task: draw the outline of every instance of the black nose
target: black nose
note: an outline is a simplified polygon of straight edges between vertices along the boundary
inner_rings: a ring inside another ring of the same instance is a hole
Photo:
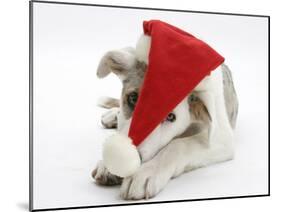
[[[176,120],[176,115],[173,113],[169,113],[166,119],[166,121],[173,122]]]

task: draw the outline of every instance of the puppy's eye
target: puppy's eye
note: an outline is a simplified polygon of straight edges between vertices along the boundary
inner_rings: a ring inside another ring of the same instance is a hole
[[[129,94],[127,98],[127,102],[129,107],[132,109],[134,109],[136,103],[138,98],[138,93],[137,92],[133,92]]]
[[[173,122],[176,120],[176,115],[173,113],[169,113],[166,119],[166,121]]]

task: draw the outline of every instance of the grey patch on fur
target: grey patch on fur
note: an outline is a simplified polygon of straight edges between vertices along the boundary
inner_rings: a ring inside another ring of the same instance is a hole
[[[200,121],[205,123],[209,123],[212,121],[212,117],[210,116],[209,112],[206,107],[202,100],[199,98],[197,92],[193,92],[189,95],[188,99],[189,109],[192,121]]]
[[[111,72],[115,73],[117,75],[125,75],[128,71],[134,64],[134,57],[135,59],[134,53],[134,49],[132,48],[123,48],[125,49],[111,51],[107,52],[102,58],[98,66],[97,71],[97,75],[100,79],[105,77]]]
[[[126,73],[125,78],[122,82],[123,84],[122,95],[121,99],[122,109],[124,115],[126,119],[128,119],[132,116],[133,110],[128,105],[127,98],[128,100],[128,95],[133,92],[139,93],[142,86],[143,81],[147,65],[146,67],[146,64],[144,62],[136,61],[135,66],[133,67]]]
[[[235,128],[237,119],[238,111],[238,100],[234,85],[232,75],[230,69],[224,64],[222,64],[223,82],[224,92],[225,104],[230,124],[231,124],[232,128]]]
[[[209,131],[210,129],[211,118],[209,113],[207,109],[200,98],[196,95],[196,92],[194,92],[189,95],[188,102],[190,115],[192,122],[186,130],[180,135],[175,138],[183,138],[193,136],[198,134],[204,131]]]

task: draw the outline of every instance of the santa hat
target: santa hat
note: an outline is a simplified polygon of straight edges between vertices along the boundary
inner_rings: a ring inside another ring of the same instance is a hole
[[[137,45],[138,57],[143,57],[143,60],[148,63],[143,84],[133,113],[128,135],[116,134],[107,139],[104,145],[103,152],[103,157],[104,163],[108,170],[113,174],[123,177],[129,176],[133,174],[141,164],[141,160],[137,148],[142,142],[167,116],[204,78],[209,75],[211,71],[215,69],[224,62],[224,58],[213,49],[209,45],[190,34],[174,26],[158,20],[143,21],[143,30],[145,35],[139,43],[143,53]],[[145,56],[148,55],[148,60],[147,62]]]

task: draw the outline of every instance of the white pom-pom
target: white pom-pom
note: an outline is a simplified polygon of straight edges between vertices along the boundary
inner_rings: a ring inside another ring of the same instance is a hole
[[[132,140],[128,137],[124,135],[120,134],[115,134],[107,139],[103,147],[103,161],[105,166],[109,171],[111,173],[120,177],[126,177],[131,175],[134,174],[141,164],[141,162],[139,154],[135,145],[132,144]]]

